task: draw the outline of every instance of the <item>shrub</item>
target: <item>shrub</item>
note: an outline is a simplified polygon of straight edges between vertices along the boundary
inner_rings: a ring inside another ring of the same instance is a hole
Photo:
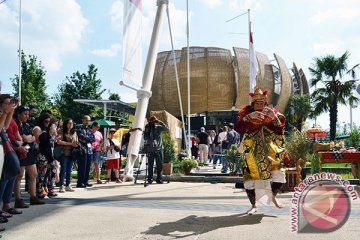
[[[224,149],[224,154],[227,160],[228,160],[229,168],[230,172],[236,172],[241,168],[242,160],[242,155],[238,150],[238,145],[236,144],[232,144],[229,149],[225,150]]]
[[[165,132],[162,133],[162,138],[164,150],[164,163],[169,163],[177,159],[177,157],[175,149],[175,141],[171,139],[171,137],[169,133]]]
[[[195,168],[197,164],[196,160],[194,160],[188,157],[184,157],[186,158],[183,158],[180,165],[181,165],[182,169],[191,169]]]
[[[300,158],[304,160],[309,158],[309,147],[311,143],[305,136],[306,135],[295,128],[294,128],[290,135],[285,144],[285,148],[287,149],[289,156],[292,162],[291,163],[292,166],[297,166],[297,162]]]

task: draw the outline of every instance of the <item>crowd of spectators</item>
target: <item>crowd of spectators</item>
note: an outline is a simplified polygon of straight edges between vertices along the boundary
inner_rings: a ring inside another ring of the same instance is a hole
[[[32,205],[42,205],[46,203],[45,199],[50,199],[66,192],[73,192],[78,188],[84,188],[93,187],[90,181],[90,169],[94,165],[95,184],[111,183],[112,172],[114,172],[114,182],[122,183],[119,173],[121,166],[121,151],[127,145],[121,140],[129,130],[121,128],[121,119],[117,120],[114,128],[110,129],[109,134],[105,139],[99,130],[101,126],[99,122],[93,121],[90,126],[91,119],[89,115],[84,115],[81,123],[77,128],[72,118],[63,120],[56,117],[48,110],[44,110],[37,114],[37,109],[33,106],[18,105],[20,100],[8,94],[0,94],[0,128],[1,132],[0,145],[0,199],[2,199],[2,207],[0,211],[0,223],[6,223],[14,215],[23,214],[21,209],[28,208]],[[72,187],[71,182],[74,164],[77,164],[77,184]],[[104,165],[108,167],[108,176],[105,182],[100,179],[101,169]],[[27,194],[30,196],[28,202],[21,197]],[[25,178],[25,193],[21,187]],[[0,231],[6,229],[0,225]],[[14,205],[10,206],[13,198]]]

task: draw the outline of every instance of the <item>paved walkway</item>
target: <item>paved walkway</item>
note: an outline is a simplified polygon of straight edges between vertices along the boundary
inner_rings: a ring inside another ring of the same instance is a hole
[[[350,218],[342,228],[332,233],[326,234],[304,234],[290,233],[290,210],[292,193],[285,193],[280,196],[281,201],[287,205],[284,209],[278,209],[271,207],[260,206],[258,214],[251,216],[243,214],[250,208],[245,192],[241,189],[235,189],[233,183],[220,183],[216,184],[202,183],[171,182],[167,184],[153,184],[145,188],[139,180],[139,184],[127,183],[118,184],[114,183],[99,185],[86,189],[77,189],[72,193],[59,193],[58,197],[51,199],[46,199],[46,205],[40,206],[32,206],[28,209],[24,209],[22,215],[13,216],[8,223],[3,225],[7,230],[1,233],[4,239],[18,240],[31,239],[70,239],[103,240],[120,239],[200,239],[208,240],[215,239],[283,239],[358,239],[360,235],[359,223],[360,219],[360,201],[353,202]],[[25,200],[28,200],[28,196],[24,195]]]

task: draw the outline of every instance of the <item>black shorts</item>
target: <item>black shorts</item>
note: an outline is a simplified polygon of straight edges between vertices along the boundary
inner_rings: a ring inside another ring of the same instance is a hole
[[[29,166],[35,164],[36,164],[36,152],[34,151],[30,151],[27,155],[26,159],[20,160],[20,166]]]

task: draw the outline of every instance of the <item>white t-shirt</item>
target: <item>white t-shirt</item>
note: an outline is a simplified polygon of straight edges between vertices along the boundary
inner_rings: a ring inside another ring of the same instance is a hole
[[[107,155],[106,160],[117,159],[121,158],[120,157],[120,152],[115,151],[114,149],[112,150],[109,149],[107,152]],[[120,147],[120,143],[117,139],[113,138],[111,139],[114,144],[119,147]],[[106,147],[111,145],[110,144],[109,139],[106,139],[104,143],[105,148]]]
[[[227,133],[229,132],[226,131],[224,131],[220,133],[219,132],[218,141],[221,142],[225,140],[227,140]]]

